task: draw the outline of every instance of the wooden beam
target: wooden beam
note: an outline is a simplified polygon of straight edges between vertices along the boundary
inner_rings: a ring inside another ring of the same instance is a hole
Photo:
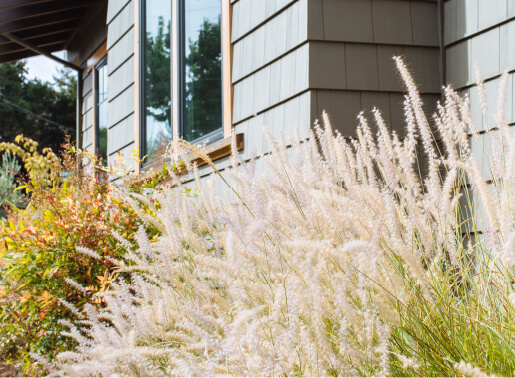
[[[77,71],[81,68],[71,63],[57,57],[46,51],[35,46],[29,42],[27,42],[11,34],[7,33],[2,33],[0,35],[32,51],[37,53],[39,55],[43,55],[57,62]]]
[[[4,45],[0,46],[0,57],[9,56],[9,55],[21,52],[31,52],[31,56],[35,56],[39,54],[22,46],[14,43],[9,44],[11,45]],[[51,52],[62,51],[62,47],[65,40],[57,40],[55,41],[49,41],[46,43],[38,46],[38,48],[43,49],[47,52]]]
[[[0,23],[24,19],[28,19],[39,16],[45,15],[49,15],[68,10],[79,9],[91,6],[93,1],[93,0],[72,1],[68,0],[58,0],[51,3],[39,3],[16,8],[13,8],[0,12]]]
[[[24,30],[34,29],[52,25],[59,24],[83,18],[84,16],[84,10],[79,8],[80,9],[74,9],[49,15],[42,15],[28,19],[24,19],[0,23],[0,33],[12,33]]]
[[[5,53],[0,56],[0,63],[5,63],[20,60],[40,55],[31,50],[25,49],[21,46],[20,49],[13,52]],[[54,45],[46,46],[45,49],[48,52],[57,52],[62,51],[62,42]]]
[[[23,39],[32,43],[38,45],[42,43],[41,39],[48,37],[52,37],[57,34],[68,35],[73,31],[76,24],[76,22],[72,22],[65,24],[59,24],[53,25],[46,27],[34,29],[32,34],[29,32],[33,30],[27,30],[16,33],[16,37]],[[12,43],[10,40],[0,37],[0,45],[5,44]]]
[[[60,32],[41,36],[35,36],[22,39],[40,48],[44,48],[45,46],[57,44],[63,44],[67,41],[70,31],[69,30]],[[15,43],[4,37],[0,36],[0,54],[7,52],[14,52],[19,44]]]
[[[101,4],[108,0],[97,0],[96,2],[84,17],[80,23],[75,29],[73,33],[70,35],[68,40],[65,44],[64,49],[67,50],[73,42],[76,37],[80,33],[88,26],[90,22],[94,21],[99,12],[103,10],[104,6]],[[100,21],[105,23],[105,19]]]
[[[33,51],[24,49],[26,50],[24,50],[20,51],[11,53],[12,54],[7,54],[0,56],[0,64],[2,63],[6,63],[20,60],[35,56],[38,55],[33,52]]]
[[[48,2],[52,1],[54,0],[3,0],[0,4],[0,10],[4,10],[28,5],[33,4]]]

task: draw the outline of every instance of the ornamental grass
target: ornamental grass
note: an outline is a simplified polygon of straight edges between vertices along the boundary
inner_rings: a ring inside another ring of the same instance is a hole
[[[213,186],[203,185],[194,166],[188,168],[195,174],[199,196],[192,196],[171,169],[173,187],[155,190],[149,197],[127,194],[127,198],[153,235],[142,226],[133,244],[116,233],[112,234],[126,250],[126,258],[117,262],[118,270],[131,274],[131,281],[118,280],[112,290],[100,294],[106,306],[100,310],[88,304],[81,322],[64,322],[78,345],[77,350],[61,353],[53,364],[40,359],[53,375],[94,376],[211,376],[215,375],[288,376],[479,376],[488,375],[511,376],[515,374],[515,292],[513,270],[515,259],[515,143],[503,115],[508,74],[502,76],[495,128],[486,134],[492,139],[492,156],[483,158],[471,152],[471,140],[477,133],[471,116],[469,98],[446,86],[434,117],[427,119],[415,84],[402,59],[396,58],[397,67],[406,87],[405,110],[405,136],[401,138],[387,126],[379,110],[358,116],[357,138],[345,138],[333,130],[328,115],[312,130],[308,141],[293,140],[290,149],[283,147],[289,143],[268,138],[274,152],[244,164],[236,153],[232,157],[232,169],[214,175],[212,179],[222,180],[226,189],[218,196]],[[178,141],[169,148],[173,167],[196,148]],[[488,183],[480,163],[487,162],[492,178]],[[483,102],[475,105],[486,111],[482,82],[477,83]],[[154,209],[141,214],[138,202]],[[78,248],[79,252],[95,257],[95,251]]]

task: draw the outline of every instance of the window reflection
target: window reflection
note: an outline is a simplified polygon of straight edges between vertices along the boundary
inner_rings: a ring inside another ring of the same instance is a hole
[[[222,92],[221,37],[221,0],[183,0],[184,28],[181,44],[184,56],[182,69],[183,81],[182,95],[183,99],[183,137],[190,141],[201,138],[221,128],[222,124]]]
[[[107,60],[105,59],[96,67],[97,73],[97,123],[98,127],[97,132],[97,154],[101,157],[104,164],[107,165],[108,161],[107,156],[108,123],[108,90],[107,83],[108,77]]]
[[[171,109],[171,0],[146,0],[145,17],[146,40],[145,49],[145,82],[144,93],[146,129],[146,154],[151,156],[157,153],[160,147],[172,138]]]
[[[213,142],[218,134],[222,135],[222,75],[221,20],[222,0],[177,0],[178,27],[171,25],[172,0],[145,0],[144,5],[144,38],[145,44],[143,52],[144,68],[143,109],[146,139],[146,149],[145,154],[151,157],[160,156],[166,143],[172,139],[172,96],[176,95],[178,100],[180,124],[175,126],[185,139],[191,141],[207,137]],[[172,58],[178,63],[178,93],[172,94]],[[176,38],[179,56],[171,57],[172,38]],[[178,30],[177,35],[173,36],[171,30]]]

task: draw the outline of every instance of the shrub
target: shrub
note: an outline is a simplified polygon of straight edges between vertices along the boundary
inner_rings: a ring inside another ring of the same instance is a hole
[[[58,352],[72,348],[74,342],[61,336],[62,326],[57,322],[61,319],[77,320],[86,302],[100,308],[104,303],[93,295],[108,289],[115,276],[112,260],[120,257],[122,249],[111,236],[112,230],[120,230],[121,234],[130,239],[138,227],[139,222],[135,214],[121,198],[119,191],[107,181],[103,174],[89,166],[77,170],[77,159],[84,157],[70,150],[62,162],[54,162],[55,172],[51,174],[53,185],[48,179],[42,180],[35,179],[41,176],[28,169],[32,181],[25,186],[30,195],[30,202],[27,208],[12,212],[6,220],[0,224],[0,354],[15,362],[23,358],[27,369],[32,361],[28,353],[45,354],[49,359]],[[77,252],[76,247],[86,247],[97,250],[98,259]],[[66,180],[61,180],[59,173],[65,170],[69,175]],[[49,150],[46,155],[55,156]]]
[[[18,135],[15,139],[15,143],[4,142],[0,143],[0,152],[9,152],[21,159],[28,174],[30,182],[33,186],[40,187],[52,186],[52,185],[60,182],[59,173],[62,167],[59,159],[55,153],[49,148],[44,148],[40,153],[38,150],[38,143],[33,140],[22,135]]]
[[[241,167],[235,155],[225,197],[216,196],[213,188],[202,187],[195,169],[200,198],[194,200],[182,194],[184,188],[166,189],[155,195],[160,205],[153,216],[144,215],[140,219],[162,231],[158,238],[139,229],[136,249],[119,235],[115,237],[129,250],[125,260],[118,262],[120,272],[131,272],[132,282],[120,280],[103,297],[107,306],[100,310],[86,304],[87,316],[82,323],[63,322],[70,328],[68,335],[78,342],[77,351],[60,353],[55,364],[46,366],[56,374],[106,376],[216,375],[405,375],[438,376],[495,374],[507,376],[515,372],[514,298],[513,277],[514,250],[515,146],[500,109],[496,131],[490,133],[494,140],[493,185],[490,191],[475,156],[471,154],[468,133],[473,128],[468,99],[445,87],[444,100],[434,117],[438,149],[414,83],[402,61],[396,61],[408,91],[405,102],[407,136],[403,141],[387,128],[378,109],[372,113],[378,131],[375,137],[364,115],[360,113],[357,139],[347,140],[332,131],[328,116],[324,116],[325,129],[315,128],[308,143],[295,142],[290,155],[281,143],[270,140],[274,154],[261,158],[268,172],[255,171],[255,161]],[[190,152],[196,148],[179,141],[174,150],[175,157],[181,145]],[[427,176],[420,178],[421,165],[427,168]],[[501,80],[503,91],[509,76],[504,75]]]

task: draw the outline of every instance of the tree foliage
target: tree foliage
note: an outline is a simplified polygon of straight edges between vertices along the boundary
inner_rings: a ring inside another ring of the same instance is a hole
[[[187,128],[185,138],[189,140],[193,140],[217,129],[222,126],[221,98],[222,94],[221,87],[221,38],[220,19],[215,23],[205,19],[199,31],[198,39],[189,41],[190,52],[185,61],[187,69],[187,81],[185,97],[186,101],[186,120]]]
[[[171,75],[170,27],[170,22],[166,26],[164,19],[160,17],[158,23],[158,33],[154,36],[149,32],[147,36],[146,47],[146,74],[145,79],[146,91],[145,89],[147,113],[153,117],[157,122],[170,122],[171,118],[171,93],[170,89]]]
[[[49,147],[58,152],[65,139],[65,134],[69,134],[74,140],[75,136],[76,110],[76,94],[77,82],[73,72],[64,68],[56,78],[55,87],[36,79],[28,80],[27,76],[26,62],[21,61],[13,63],[0,64],[0,142],[14,142],[17,135],[22,134],[38,143],[39,148]]]

